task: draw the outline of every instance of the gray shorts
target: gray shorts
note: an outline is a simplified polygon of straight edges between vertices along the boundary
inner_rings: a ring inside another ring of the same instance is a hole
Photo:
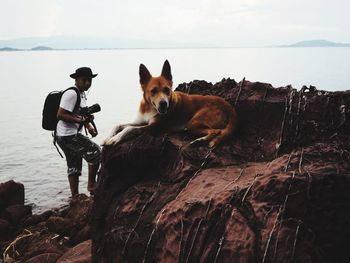
[[[82,159],[85,159],[88,163],[97,164],[100,162],[101,154],[101,148],[87,137],[79,133],[79,134],[68,136],[56,136],[57,143],[63,151],[66,157],[67,164],[68,168],[68,176],[75,175],[81,175],[82,167]]]

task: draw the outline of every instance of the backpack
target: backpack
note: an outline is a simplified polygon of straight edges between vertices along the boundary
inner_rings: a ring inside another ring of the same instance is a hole
[[[64,92],[71,89],[75,90],[77,94],[77,101],[73,111],[75,111],[79,108],[81,99],[79,90],[75,87],[71,87],[63,91],[54,91],[49,93],[46,98],[45,101],[43,109],[42,118],[42,128],[46,130],[53,131],[55,131],[58,122],[57,115],[58,110],[60,103],[61,98]]]

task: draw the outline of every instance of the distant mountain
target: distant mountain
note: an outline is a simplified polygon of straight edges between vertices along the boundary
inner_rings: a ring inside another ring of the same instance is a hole
[[[42,46],[36,46],[38,47],[34,47],[29,49],[21,49],[8,47],[0,48],[0,51],[37,51],[50,50],[54,50],[50,47]]]
[[[210,45],[203,43],[192,43],[168,41],[151,41],[139,39],[131,39],[107,37],[76,37],[72,36],[68,37],[64,36],[56,36],[54,37],[45,37],[23,38],[8,40],[0,40],[0,51],[13,51],[20,50],[18,51],[30,50],[34,51],[47,50],[58,50],[103,49],[129,49],[136,48],[134,49],[151,48],[198,48],[215,47],[215,45]],[[325,40],[309,40],[288,45],[272,46],[275,47],[350,47],[350,43],[338,43]]]
[[[326,40],[311,40],[307,41],[303,41],[299,42],[289,45],[284,45],[280,47],[350,47],[350,43],[341,43],[333,42]]]
[[[20,49],[17,49],[9,47],[3,47],[5,48],[0,48],[0,51],[17,51]]]
[[[150,41],[138,39],[130,39],[107,37],[72,37],[58,36],[56,37],[47,37],[25,38],[16,39],[8,40],[0,40],[0,47],[11,47],[19,49],[25,49],[27,50],[33,47],[50,47],[53,49],[107,49],[130,48],[171,48],[180,47],[178,48],[187,47],[203,47],[206,45],[194,43],[175,42],[169,41]]]
[[[39,46],[29,49],[35,51],[49,50],[53,50],[53,48],[44,46]]]

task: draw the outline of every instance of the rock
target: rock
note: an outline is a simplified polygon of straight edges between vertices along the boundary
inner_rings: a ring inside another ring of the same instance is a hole
[[[69,234],[72,230],[74,226],[74,224],[70,219],[61,217],[53,216],[52,216],[46,221],[46,225],[49,230],[50,231],[57,234],[64,236]]]
[[[188,146],[193,137],[187,133],[153,135],[145,132],[129,135],[126,140],[115,146],[104,147],[102,154],[102,165],[92,213],[92,256],[94,262],[338,262],[347,262],[350,257],[348,242],[350,235],[350,143],[350,92],[327,92],[305,87],[298,91],[289,86],[276,88],[264,83],[244,81],[237,83],[233,80],[225,79],[214,85],[201,81],[182,84],[176,89],[191,93],[210,94],[222,96],[235,107],[239,118],[239,127],[233,138],[212,150],[205,146]]]
[[[17,183],[12,180],[9,181],[4,183],[0,183],[0,211],[4,209],[9,206],[16,205],[24,205],[24,185],[20,183]]]
[[[24,226],[33,226],[39,223],[47,220],[53,213],[52,211],[47,211],[39,215],[35,214],[26,219],[23,223]]]
[[[53,263],[57,262],[57,259],[61,256],[60,254],[52,253],[46,253],[38,255],[24,262],[27,263],[44,263],[42,262],[49,263]]]
[[[11,227],[11,224],[6,220],[0,218],[0,240],[4,238],[9,232]]]
[[[84,194],[80,194],[76,196],[71,200],[69,209],[67,209],[67,213],[64,217],[68,218],[76,223],[79,223],[85,225],[85,224],[88,220],[90,216],[92,203],[92,199]]]
[[[71,238],[71,243],[75,245],[80,243],[89,239],[91,239],[91,226],[87,224],[81,230],[77,232],[78,233]]]
[[[92,202],[91,198],[90,198],[83,194],[80,194],[73,198],[70,203],[69,208],[62,212],[60,216],[51,216],[46,222],[48,229],[53,232],[64,236],[68,236],[73,243],[70,245],[74,245],[78,244],[72,240],[79,241],[83,241],[90,238],[90,232],[89,228],[84,229],[88,225],[88,221],[90,216]],[[77,238],[76,235],[81,235]]]
[[[44,230],[40,231],[31,231],[26,229],[20,233],[5,246],[9,248],[7,249],[5,257],[9,259],[9,262],[23,262],[47,262],[47,261],[39,261],[44,258],[51,262],[58,258],[60,256],[66,251],[66,247],[62,245],[61,239],[57,238],[52,234]]]
[[[62,209],[56,209],[51,211],[47,211],[39,215],[33,215],[28,217],[19,224],[11,228],[11,233],[4,237],[0,236],[0,253],[4,253],[5,248],[9,247],[5,254],[8,261],[19,262],[54,262],[69,249],[85,240],[90,239],[91,232],[89,224],[89,220],[91,209],[92,199],[83,194],[81,194],[71,200],[70,205]],[[91,257],[91,252],[89,251],[89,257]],[[81,259],[85,262],[85,258]],[[7,209],[13,209],[11,207]],[[20,215],[18,218],[22,218]]]
[[[57,263],[90,263],[91,261],[91,240],[88,240],[81,243],[70,249],[63,255],[57,260]]]
[[[32,207],[28,205],[14,205],[7,207],[5,210],[6,217],[10,220],[12,224],[16,225],[23,219],[32,215]]]

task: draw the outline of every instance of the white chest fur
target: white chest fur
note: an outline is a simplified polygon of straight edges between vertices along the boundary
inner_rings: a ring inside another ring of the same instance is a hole
[[[157,114],[157,112],[155,111],[150,111],[152,112],[139,113],[135,121],[134,120],[134,124],[149,124],[153,122],[155,117]]]

